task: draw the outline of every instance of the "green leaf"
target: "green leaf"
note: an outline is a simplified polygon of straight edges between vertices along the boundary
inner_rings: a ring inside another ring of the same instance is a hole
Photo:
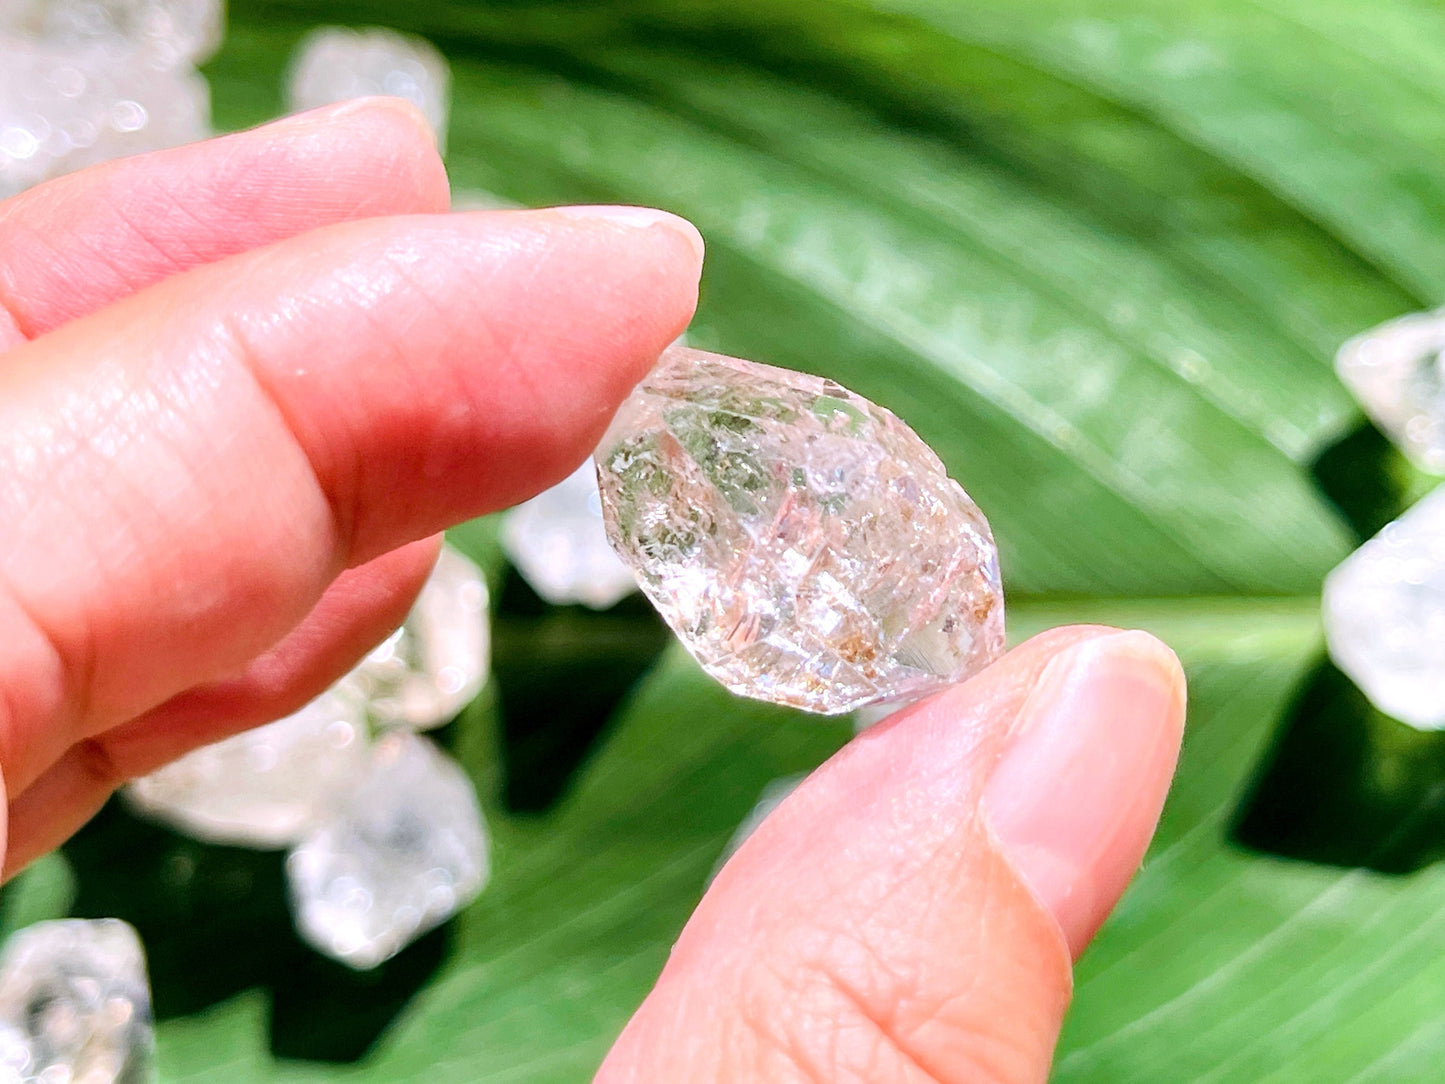
[[[234,0],[227,46],[208,67],[219,125],[255,124],[276,113],[288,50],[316,23],[391,24],[432,38],[453,63],[455,96],[448,160],[455,186],[521,204],[613,200],[663,205],[697,221],[710,244],[695,344],[828,375],[889,407],[919,429],[989,515],[1001,543],[1014,639],[1060,622],[1101,621],[1154,629],[1180,651],[1192,681],[1184,761],[1152,852],[1125,900],[1084,960],[1056,1066],[1059,1081],[1435,1080],[1445,1049],[1445,964],[1435,949],[1445,917],[1445,873],[1434,863],[1445,748],[1376,715],[1318,661],[1320,577],[1422,484],[1362,421],[1329,367],[1337,343],[1372,323],[1439,300],[1445,277],[1445,14],[1412,0],[723,0],[394,4],[375,0]],[[120,914],[140,923],[152,949],[164,1080],[309,1081],[344,1076],[364,1081],[584,1081],[655,977],[729,835],[770,779],[810,769],[848,739],[848,726],[730,699],[674,647],[653,664],[658,630],[636,609],[599,616],[520,605],[487,522],[454,536],[487,566],[498,602],[497,685],[449,735],[484,792],[496,837],[494,884],[453,926],[370,979],[330,970],[296,945],[285,923],[278,859],[198,846],[108,811],[58,858],[36,867],[4,894],[4,926],[65,912]]]

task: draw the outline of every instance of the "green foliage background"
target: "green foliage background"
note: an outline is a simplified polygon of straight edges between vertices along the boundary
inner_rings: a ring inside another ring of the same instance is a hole
[[[316,23],[387,24],[427,35],[449,55],[456,83],[449,161],[456,189],[484,189],[514,202],[621,201],[666,206],[698,222],[710,246],[695,344],[830,375],[895,409],[930,441],[989,514],[1003,549],[1015,638],[1058,621],[1101,620],[1155,629],[1178,649],[1191,675],[1191,718],[1181,772],[1145,869],[1083,963],[1057,1064],[1058,1081],[1438,1081],[1445,1052],[1445,877],[1438,865],[1445,754],[1438,741],[1373,715],[1318,661],[1321,576],[1422,485],[1362,422],[1328,365],[1345,336],[1445,294],[1445,10],[1424,0],[603,0],[588,2],[234,0],[227,45],[208,68],[220,127],[254,124],[279,112],[283,66],[296,38]],[[463,718],[452,737],[487,794],[497,839],[495,883],[425,958],[366,981],[316,969],[287,942],[276,863],[146,832],[114,810],[4,896],[6,924],[59,912],[122,913],[144,924],[155,965],[164,1081],[584,1081],[657,972],[729,833],[769,779],[813,766],[847,738],[848,727],[728,699],[673,648],[652,665],[653,631],[627,608],[605,619],[552,610],[498,615],[500,702],[547,705],[509,692],[577,674],[646,670],[595,743],[557,736],[582,763],[545,808],[523,813],[506,800],[498,751],[551,717],[498,719],[495,697]],[[385,1028],[364,1058],[353,1037],[339,1021],[364,1002]],[[502,579],[488,524],[457,536]]]

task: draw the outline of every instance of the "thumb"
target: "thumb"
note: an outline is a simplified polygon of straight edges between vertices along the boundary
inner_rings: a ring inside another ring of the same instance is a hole
[[[623,1033],[599,1073],[598,1084],[688,1081],[832,1082],[936,1084],[1044,1081],[1071,988],[1071,964],[1122,892],[1152,835],[1176,760],[1184,717],[1184,678],[1170,649],[1146,634],[1076,626],[1036,637],[969,681],[900,713],[859,737],[809,777],[764,823],[724,868],[681,936],[657,986]]]

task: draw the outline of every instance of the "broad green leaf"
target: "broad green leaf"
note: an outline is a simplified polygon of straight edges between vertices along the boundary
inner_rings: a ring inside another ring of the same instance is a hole
[[[1362,327],[1437,300],[1445,283],[1445,14],[1417,0],[1206,0],[646,0],[384,3],[379,0],[235,0],[226,47],[209,66],[218,125],[235,128],[276,114],[288,51],[316,23],[389,24],[431,37],[453,63],[455,98],[448,159],[455,186],[519,204],[613,200],[664,205],[697,221],[710,244],[695,344],[830,375],[887,405],[917,427],[989,514],[1002,546],[1014,639],[1062,621],[1101,621],[1153,629],[1178,649],[1191,676],[1191,718],[1181,770],[1149,861],[1083,963],[1055,1074],[1060,1081],[1436,1080],[1445,1045],[1445,965],[1436,949],[1445,920],[1445,875],[1434,865],[1441,744],[1369,713],[1319,669],[1318,582],[1419,481],[1369,432],[1329,369],[1334,347]],[[813,767],[848,738],[849,727],[730,699],[673,647],[652,663],[658,630],[638,608],[598,616],[537,607],[517,593],[486,521],[454,535],[487,566],[497,601],[497,685],[446,734],[482,789],[496,834],[495,883],[457,922],[370,978],[330,968],[296,945],[285,916],[279,857],[201,847],[108,810],[59,857],[36,866],[3,896],[4,927],[67,912],[120,914],[141,924],[152,950],[164,1081],[585,1081],[661,966],[729,835],[769,780]],[[1315,742],[1334,768],[1302,802]],[[548,779],[519,799],[518,766]],[[1353,529],[1315,480],[1318,474],[1354,518]]]

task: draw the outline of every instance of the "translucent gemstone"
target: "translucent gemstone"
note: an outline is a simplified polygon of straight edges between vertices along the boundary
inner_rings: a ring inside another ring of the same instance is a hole
[[[401,725],[423,729],[449,722],[484,686],[490,667],[488,593],[483,575],[475,564],[450,546],[444,546],[434,569],[405,622],[344,680],[344,687],[365,699],[370,716],[381,725]]]
[[[580,603],[600,610],[611,606],[638,588],[636,579],[609,544],[603,522],[595,465],[590,459],[560,483],[508,512],[502,525],[501,542],[508,557],[539,596],[554,604]]]
[[[61,174],[123,156],[161,149],[205,138],[209,133],[209,94],[204,79],[189,69],[160,70],[114,62],[97,50],[69,50],[48,44],[0,36],[0,197],[2,199]]]
[[[1413,314],[1386,323],[1346,342],[1336,356],[1337,373],[1375,423],[1419,466],[1433,473],[1445,473],[1445,308],[1436,312]]]
[[[1326,577],[1323,598],[1325,632],[1331,657],[1381,711],[1420,729],[1445,729],[1445,489],[1442,485],[1360,547]]]
[[[127,786],[126,794],[136,810],[204,840],[261,848],[283,847],[302,837],[317,821],[337,792],[354,784],[365,770],[367,738],[360,704],[351,696],[332,690],[293,715],[195,751]]]
[[[444,57],[426,39],[382,29],[353,30],[336,27],[322,27],[307,35],[299,45],[287,80],[290,109],[299,111],[349,99],[375,95],[401,97],[416,105],[434,129],[439,143],[444,146],[449,106],[450,70]]]
[[[871,705],[858,709],[854,714],[854,727],[856,734],[871,728],[901,709],[905,705],[898,703],[884,703],[886,704]]]
[[[166,67],[201,62],[216,51],[223,33],[223,5],[221,0],[0,0],[0,30],[68,48],[97,50],[110,58],[130,64]]]
[[[660,612],[706,671],[736,693],[825,713],[844,713],[872,703],[913,698],[969,675],[993,659],[1003,647],[1004,617],[996,550],[986,519],[921,439],[891,413],[826,379],[674,346],[622,406],[597,452],[608,536]]]
[[[42,1084],[139,1084],[152,1079],[154,1050],[150,1000],[143,949],[133,928],[117,919],[44,921],[21,929],[8,940],[0,957],[0,1081]]]
[[[321,951],[359,969],[374,967],[462,908],[480,892],[488,876],[488,837],[474,790],[463,769],[423,737],[401,730],[387,733],[374,744],[370,768],[360,784],[340,798],[331,815],[296,847],[286,863],[293,909],[301,936]]]

